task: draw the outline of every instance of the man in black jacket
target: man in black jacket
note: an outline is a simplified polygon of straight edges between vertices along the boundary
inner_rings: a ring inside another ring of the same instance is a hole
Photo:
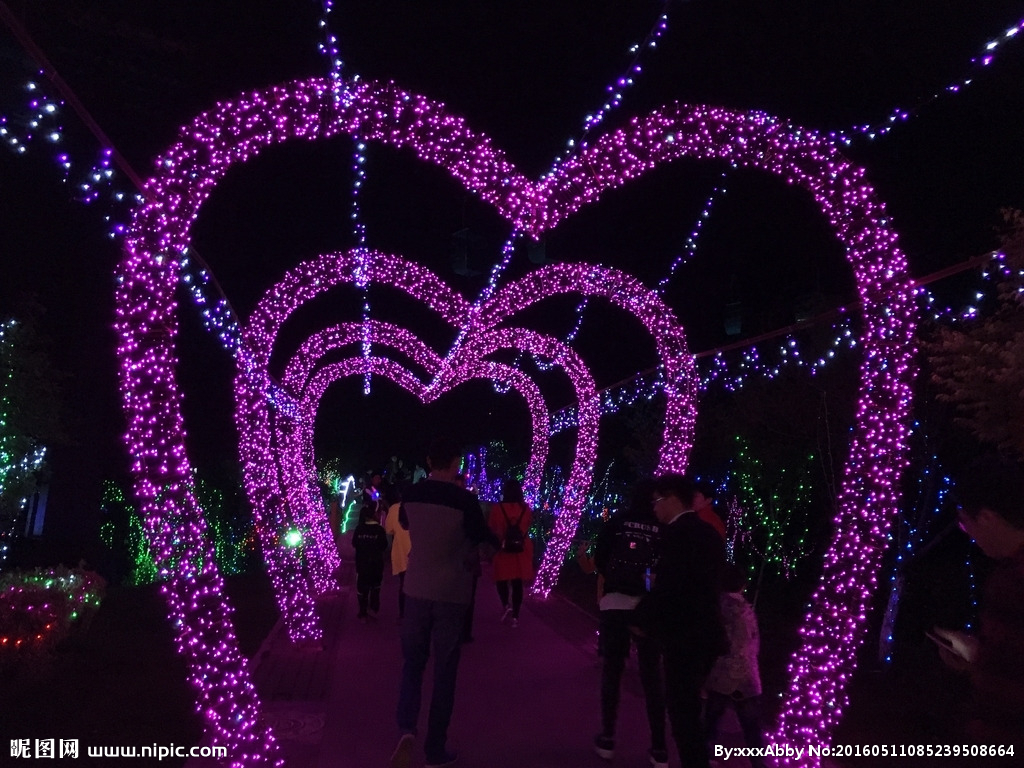
[[[673,735],[683,768],[707,768],[708,756],[700,724],[700,689],[716,658],[729,649],[719,610],[719,584],[725,561],[723,541],[711,526],[699,519],[693,510],[693,484],[682,475],[668,474],[655,478],[652,495],[654,513],[662,526],[660,556],[652,589],[635,608],[635,622],[640,634],[654,637],[662,645],[665,680],[666,706]]]

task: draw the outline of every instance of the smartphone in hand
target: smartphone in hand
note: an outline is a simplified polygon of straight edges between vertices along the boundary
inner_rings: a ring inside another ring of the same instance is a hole
[[[953,656],[969,664],[973,662],[977,654],[977,638],[960,632],[944,630],[937,627],[932,631],[926,631],[926,636],[934,642],[940,648],[948,652]]]
[[[925,636],[934,642],[938,646],[959,656],[961,654],[951,640],[943,636],[941,636],[930,631],[925,631]]]

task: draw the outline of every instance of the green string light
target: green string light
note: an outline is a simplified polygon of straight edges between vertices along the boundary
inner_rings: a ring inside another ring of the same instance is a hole
[[[807,456],[805,462],[794,470],[781,467],[774,473],[767,470],[761,460],[754,455],[747,439],[737,435],[735,439],[737,448],[727,483],[735,498],[735,504],[731,505],[729,533],[733,551],[744,550],[753,557],[749,568],[754,571],[759,565],[786,578],[793,576],[800,561],[810,553],[808,524],[813,496],[810,480],[814,459],[814,453]]]

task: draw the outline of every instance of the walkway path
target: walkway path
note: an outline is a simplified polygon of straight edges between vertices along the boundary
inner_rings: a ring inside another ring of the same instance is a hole
[[[596,620],[591,616],[555,595],[546,600],[527,599],[518,629],[500,622],[500,605],[486,566],[477,594],[474,641],[463,646],[454,716],[448,744],[460,753],[459,768],[601,768],[605,766],[648,766],[649,738],[635,663],[631,662],[624,677],[615,760],[609,763],[596,756],[591,742],[599,727],[599,667],[596,652]],[[386,575],[380,616],[364,624],[358,621],[350,574],[344,574],[342,590],[321,600],[325,636],[323,645],[296,647],[289,643],[279,623],[254,661],[256,683],[266,707],[265,718],[272,724],[284,748],[288,768],[385,768],[398,738],[395,714],[401,664],[396,599],[397,580]],[[428,665],[421,724],[424,730],[429,699],[430,669]],[[422,749],[417,749],[413,767],[423,766]],[[729,767],[746,768],[746,761],[732,759]],[[187,768],[199,768],[204,762],[192,760]]]

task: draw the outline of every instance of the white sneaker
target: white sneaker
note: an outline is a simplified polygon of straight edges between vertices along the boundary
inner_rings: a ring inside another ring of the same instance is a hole
[[[412,760],[412,756],[415,740],[414,734],[406,733],[401,736],[389,762],[389,768],[410,768]]]
[[[512,610],[511,606],[506,606],[500,620],[501,623],[503,623],[511,616]]]
[[[653,768],[669,768],[668,758],[668,754],[667,750],[658,750],[652,749],[648,751],[648,755],[650,763]]]
[[[604,736],[603,734],[598,734],[594,739],[594,748],[597,755],[605,760],[612,760],[614,757],[615,742],[613,738]]]
[[[519,624],[519,619],[514,617],[511,621],[511,627],[514,628],[518,628]]]

